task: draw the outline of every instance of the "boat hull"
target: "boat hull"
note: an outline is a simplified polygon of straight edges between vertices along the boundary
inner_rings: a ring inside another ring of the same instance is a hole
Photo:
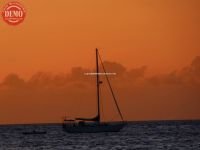
[[[63,130],[69,133],[91,133],[108,132],[118,132],[127,124],[123,122],[116,122],[114,123],[88,123],[83,125],[75,124],[63,124]]]

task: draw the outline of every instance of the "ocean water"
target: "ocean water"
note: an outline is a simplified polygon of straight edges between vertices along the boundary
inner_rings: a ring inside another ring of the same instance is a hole
[[[133,122],[128,124],[124,129],[117,133],[98,133],[70,134],[63,131],[61,124],[37,125],[18,125],[0,126],[0,150],[77,150],[87,150],[91,149],[96,150],[135,150],[189,150],[200,150],[200,121],[155,121],[153,122]],[[35,130],[43,130],[47,131],[47,134],[41,135],[23,135],[21,132]]]

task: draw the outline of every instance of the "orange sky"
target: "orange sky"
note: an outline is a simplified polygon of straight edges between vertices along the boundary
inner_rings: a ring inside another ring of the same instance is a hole
[[[151,72],[160,72],[172,70],[183,66],[190,63],[195,56],[200,54],[200,45],[199,41],[200,31],[200,4],[199,0],[170,0],[166,1],[154,0],[129,0],[125,1],[117,0],[105,0],[97,1],[89,0],[85,1],[77,0],[67,0],[51,1],[47,0],[37,1],[25,1],[21,0],[27,11],[27,16],[23,24],[16,26],[9,26],[0,19],[0,79],[9,73],[14,72],[19,74],[24,77],[29,77],[34,73],[38,71],[61,72],[69,71],[71,67],[79,65],[86,66],[90,66],[93,61],[93,50],[97,47],[101,49],[105,59],[122,63],[129,68],[144,65],[148,65]],[[1,9],[7,1],[3,0],[0,4]]]
[[[17,26],[11,26],[5,23],[1,17],[0,22],[0,82],[9,74],[13,73],[17,74],[24,79],[28,80],[34,74],[40,71],[56,73],[66,72],[70,72],[71,68],[75,66],[80,66],[89,68],[94,67],[94,50],[97,46],[100,50],[105,60],[117,62],[123,65],[129,70],[133,68],[145,65],[148,66],[147,74],[154,74],[167,73],[174,70],[181,70],[182,67],[190,65],[196,56],[200,55],[200,0],[169,0],[165,1],[157,0],[128,0],[124,1],[120,0],[62,0],[55,1],[51,0],[37,0],[31,1],[19,0],[26,7],[27,15],[23,23]],[[0,10],[6,4],[7,0],[1,0],[0,5]]]

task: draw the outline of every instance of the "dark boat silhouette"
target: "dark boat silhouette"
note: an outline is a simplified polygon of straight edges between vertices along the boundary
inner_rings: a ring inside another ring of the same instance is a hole
[[[116,99],[107,74],[102,60],[100,55],[99,54],[98,49],[96,49],[96,74],[95,72],[96,77],[96,81],[97,97],[97,113],[96,117],[92,118],[77,118],[74,120],[70,120],[64,119],[63,124],[63,130],[69,133],[89,133],[108,132],[119,132],[126,124],[126,122],[124,120],[121,112]],[[122,121],[114,122],[101,122],[101,117],[100,119],[101,114],[100,109],[100,85],[102,82],[101,80],[100,82],[99,71],[99,58],[104,72],[105,74],[106,80],[108,84],[117,109],[119,114]]]
[[[42,134],[46,134],[48,132],[44,131],[38,131],[35,130],[31,131],[23,132],[24,135],[32,135],[37,134],[35,135]]]

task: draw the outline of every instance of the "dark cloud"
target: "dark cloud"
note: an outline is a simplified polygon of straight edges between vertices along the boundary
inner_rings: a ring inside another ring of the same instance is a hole
[[[112,73],[116,73],[118,77],[123,76],[126,72],[126,68],[122,65],[118,63],[114,62],[104,61],[103,64],[105,67],[106,71]],[[103,71],[102,67],[101,70]]]
[[[25,81],[16,74],[12,73],[14,74],[9,74],[4,80],[1,84],[1,86],[14,87],[21,87],[25,85]]]
[[[37,72],[39,73],[34,74],[27,83],[32,86],[47,86],[51,85],[53,80],[53,76],[49,73],[41,72]]]
[[[147,79],[147,81],[155,85],[170,84],[179,84],[183,85],[198,86],[200,85],[200,56],[197,56],[192,62],[189,66],[185,67],[179,71],[174,71],[170,73],[166,74],[158,75],[156,75]]]
[[[190,66],[184,68],[180,71],[178,75],[179,75],[179,78],[181,78],[182,82],[186,84],[195,85],[200,85],[200,56],[197,56],[192,62]]]
[[[135,79],[140,78],[145,76],[145,73],[147,69],[147,66],[143,66],[139,68],[137,68],[131,69],[131,70],[127,72],[128,79],[129,78]]]
[[[170,85],[181,84],[182,82],[180,77],[178,76],[176,71],[174,71],[172,72],[167,74],[157,75],[150,77],[147,79],[146,79],[148,83],[152,84],[156,86],[157,85],[161,85],[165,84],[163,85],[167,84]]]

